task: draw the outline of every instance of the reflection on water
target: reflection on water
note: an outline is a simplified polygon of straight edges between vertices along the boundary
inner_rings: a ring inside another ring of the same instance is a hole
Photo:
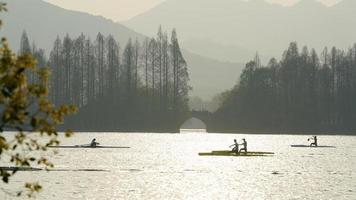
[[[356,137],[332,136],[319,136],[320,145],[333,145],[337,148],[291,148],[290,144],[307,144],[307,136],[252,135],[232,134],[134,134],[114,133],[82,133],[76,135],[71,139],[64,139],[63,145],[85,144],[95,137],[102,145],[123,146],[130,146],[130,149],[60,149],[53,159],[58,171],[28,171],[18,172],[10,185],[6,186],[8,189],[17,188],[25,181],[33,180],[41,182],[44,186],[44,191],[39,195],[38,199],[205,199],[354,199],[356,195]],[[250,151],[266,151],[275,152],[274,157],[198,157],[198,152],[208,152],[214,150],[226,150],[235,138],[239,140],[243,138],[247,139]],[[10,199],[12,198],[0,192],[0,199]],[[82,171],[78,169],[95,169],[104,171]]]
[[[187,120],[181,125],[180,129],[183,130],[194,130],[192,129],[199,130],[206,130],[207,128],[206,124],[201,120],[197,118],[193,117],[194,118],[191,118]]]
[[[180,129],[180,133],[207,133],[207,130],[205,129]]]

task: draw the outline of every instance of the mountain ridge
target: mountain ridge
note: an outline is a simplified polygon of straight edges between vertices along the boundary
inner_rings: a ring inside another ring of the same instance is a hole
[[[356,1],[345,0],[329,7],[317,1],[304,0],[295,4],[294,6],[283,6],[279,4],[257,1],[248,2],[235,0],[225,0],[219,1],[209,0],[205,1],[203,0],[187,1],[168,0],[145,13],[143,13],[123,23],[132,29],[151,36],[155,32],[146,24],[155,25],[161,24],[166,27],[175,27],[183,33],[181,39],[183,41],[195,38],[200,38],[221,43],[230,43],[237,46],[259,52],[267,57],[275,57],[281,54],[291,41],[296,41],[300,44],[310,46],[320,50],[327,46],[331,47],[335,45],[341,48],[346,48],[350,45],[355,42],[356,29],[352,25],[356,14],[353,10],[356,6]],[[247,60],[244,58],[240,58],[241,63]],[[199,50],[193,53],[202,54]]]
[[[64,37],[67,33],[71,36],[78,36],[83,32],[91,38],[95,40],[97,32],[100,32],[105,35],[112,35],[122,44],[126,44],[126,41],[131,37],[136,37],[143,39],[145,36],[122,25],[116,23],[101,16],[95,16],[87,13],[74,11],[61,8],[52,4],[39,0],[6,0],[3,2],[7,3],[8,12],[0,14],[5,23],[1,31],[1,34],[7,37],[12,43],[12,47],[18,47],[20,38],[22,31],[26,31],[40,47],[48,51],[51,49],[52,45],[42,41],[44,36],[53,41],[55,40],[57,36]],[[45,24],[46,26],[37,25],[39,23]],[[35,31],[31,26],[37,26]],[[21,13],[21,18],[16,14]],[[56,13],[55,17],[52,13]],[[7,22],[15,22],[13,23],[6,23]],[[117,36],[120,32],[120,37]]]
[[[94,40],[99,31],[106,36],[113,35],[120,44],[122,50],[128,39],[137,37],[143,40],[146,36],[136,32],[122,25],[99,16],[95,16],[85,13],[64,9],[41,0],[6,0],[9,12],[0,14],[1,18],[5,24],[0,30],[1,36],[7,37],[11,47],[16,53],[20,45],[20,38],[24,29],[29,37],[30,41],[35,43],[37,47],[45,49],[47,55],[49,55],[49,51],[53,48],[53,44],[58,35],[61,39],[67,34],[73,38],[78,36],[82,33]],[[230,88],[234,83],[238,77],[241,69],[243,65],[239,63],[230,63],[222,62],[192,53],[188,51],[182,51],[187,61],[191,78],[191,84],[194,89],[191,93],[191,95],[207,99],[218,93]],[[216,80],[213,82],[206,77],[212,77],[217,73],[221,73],[223,76],[232,77],[231,80]],[[180,32],[178,29],[179,39],[180,37]]]

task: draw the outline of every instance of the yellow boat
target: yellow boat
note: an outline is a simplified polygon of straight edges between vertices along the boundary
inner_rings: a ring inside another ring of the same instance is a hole
[[[240,157],[247,156],[245,157],[252,156],[271,156],[275,154],[272,152],[263,152],[257,151],[241,152],[237,153],[233,151],[229,150],[223,150],[219,151],[205,152],[199,153],[199,156],[242,156]]]

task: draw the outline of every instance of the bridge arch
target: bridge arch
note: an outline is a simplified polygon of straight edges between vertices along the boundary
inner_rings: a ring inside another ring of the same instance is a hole
[[[189,130],[194,130],[194,132],[208,132],[209,128],[209,125],[211,118],[212,113],[211,113],[207,111],[193,111],[195,110],[191,111],[189,118],[182,124],[180,128],[180,132],[189,132]]]
[[[188,119],[181,125],[180,130],[181,133],[186,132],[206,132],[207,128],[207,126],[204,121],[201,120],[201,119],[194,117],[192,117]]]

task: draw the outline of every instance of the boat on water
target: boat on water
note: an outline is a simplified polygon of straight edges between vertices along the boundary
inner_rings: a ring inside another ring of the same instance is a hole
[[[104,146],[96,145],[98,146],[84,145],[76,145],[74,146],[49,146],[49,148],[57,148],[68,149],[83,148],[100,149],[126,149],[131,147],[119,146]]]
[[[291,145],[291,147],[298,148],[337,148],[334,146],[324,146],[326,145],[322,146],[317,146],[303,145]]]
[[[261,156],[271,156],[275,154],[272,152],[263,152],[257,151],[241,152],[237,153],[233,151],[229,150],[223,150],[219,151],[205,152],[199,153],[199,156],[231,156],[244,157]]]

